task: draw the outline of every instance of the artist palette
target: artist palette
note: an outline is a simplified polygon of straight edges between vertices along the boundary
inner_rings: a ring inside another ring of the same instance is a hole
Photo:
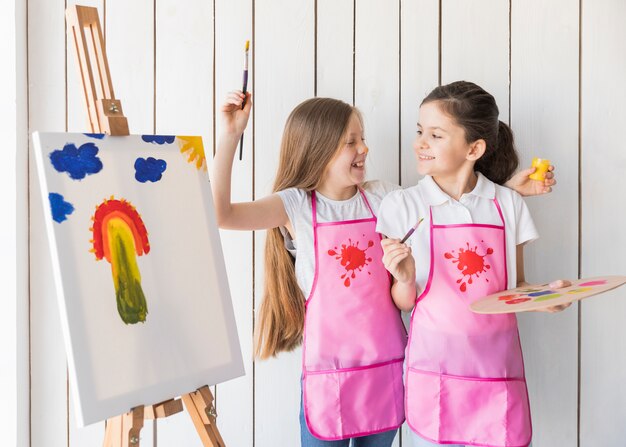
[[[480,299],[471,304],[470,308],[473,312],[483,314],[492,314],[520,312],[538,310],[554,306],[566,304],[606,292],[626,283],[626,276],[602,276],[572,281],[572,285],[564,288],[549,288],[548,284],[520,287],[499,292]]]

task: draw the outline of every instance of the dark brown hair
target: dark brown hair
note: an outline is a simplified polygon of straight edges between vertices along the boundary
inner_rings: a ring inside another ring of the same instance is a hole
[[[499,120],[499,110],[493,96],[476,84],[465,81],[459,81],[437,87],[423,100],[422,104],[437,102],[443,111],[455,120],[457,124],[465,130],[465,138],[467,143],[472,143],[480,139],[486,141],[486,150],[482,157],[476,161],[474,168],[496,184],[504,184],[513,174],[519,165],[519,159],[515,148],[513,133],[508,125]]]
[[[292,111],[286,122],[281,144],[279,165],[273,187],[274,192],[294,187],[310,191],[316,189],[323,178],[327,166],[339,149],[350,119],[353,114],[360,115],[354,107],[336,99],[326,98],[312,98],[301,103]],[[263,300],[261,305],[256,333],[255,354],[261,358],[267,358],[280,352],[293,350],[301,343],[304,325],[305,299],[296,279],[294,260],[285,248],[284,239],[279,228],[268,229],[265,250],[265,275]]]

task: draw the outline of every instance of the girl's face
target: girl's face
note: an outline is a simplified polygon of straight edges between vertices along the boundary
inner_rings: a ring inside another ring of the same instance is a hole
[[[369,150],[365,143],[363,128],[359,118],[354,112],[349,121],[348,125],[337,152],[334,157],[330,162],[325,173],[325,181],[330,183],[334,187],[344,188],[360,184],[365,180],[365,161]]]
[[[474,164],[467,158],[472,145],[466,142],[464,129],[455,123],[453,118],[442,111],[438,103],[435,101],[424,104],[420,107],[417,128],[417,134],[414,144],[414,150],[416,154],[418,174],[436,177],[442,177],[455,176],[465,166]]]

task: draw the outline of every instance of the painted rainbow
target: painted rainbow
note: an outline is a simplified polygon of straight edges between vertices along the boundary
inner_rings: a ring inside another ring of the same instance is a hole
[[[118,312],[125,324],[133,324],[146,321],[147,309],[146,299],[141,286],[141,278],[136,257],[149,253],[150,249],[147,232],[141,217],[132,204],[123,199],[119,200],[112,197],[96,207],[96,211],[92,219],[93,247],[90,251],[94,253],[97,260],[106,259],[111,265],[112,275],[115,289]]]

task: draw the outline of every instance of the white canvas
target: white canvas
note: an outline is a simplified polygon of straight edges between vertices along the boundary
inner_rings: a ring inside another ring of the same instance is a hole
[[[77,423],[82,426],[127,412],[135,406],[152,404],[242,375],[243,365],[203,151],[201,137],[112,136],[34,132],[33,138],[55,281],[65,338],[71,384],[75,399]]]

